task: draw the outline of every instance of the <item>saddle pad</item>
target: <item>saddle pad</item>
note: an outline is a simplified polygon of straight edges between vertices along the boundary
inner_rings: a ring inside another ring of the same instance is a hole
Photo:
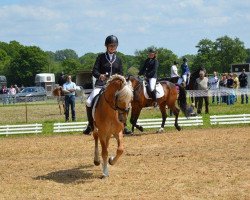
[[[159,83],[157,83],[156,86],[156,95],[157,99],[163,97],[164,95],[164,91],[162,85]],[[149,97],[149,96],[146,89],[145,81],[143,81],[143,87],[144,95],[146,99],[151,99],[151,97]]]

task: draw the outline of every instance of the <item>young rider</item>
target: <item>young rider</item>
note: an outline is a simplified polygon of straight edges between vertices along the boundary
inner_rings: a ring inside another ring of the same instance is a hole
[[[145,61],[144,65],[141,69],[138,74],[139,76],[141,75],[145,75],[145,76],[148,80],[149,81],[150,89],[153,101],[154,101],[154,105],[155,107],[157,106],[156,89],[157,71],[159,64],[158,60],[156,58],[156,50],[153,48],[149,48],[148,54],[148,58]]]
[[[95,87],[89,96],[86,103],[87,117],[89,122],[87,128],[82,132],[87,135],[93,130],[93,127],[92,106],[92,102],[94,98],[100,91],[106,83],[107,79],[112,75],[117,74],[123,75],[123,68],[121,59],[116,55],[116,51],[118,46],[118,39],[117,37],[113,35],[109,35],[105,40],[106,52],[99,55],[98,56],[95,62],[92,72],[93,76],[96,78]],[[124,132],[128,134],[131,133],[125,128]]]
[[[181,73],[183,80],[183,81],[185,85],[185,86],[189,84],[190,76],[190,71],[187,61],[188,63],[188,59],[187,58],[183,58],[183,64],[181,65],[181,69],[182,75]]]

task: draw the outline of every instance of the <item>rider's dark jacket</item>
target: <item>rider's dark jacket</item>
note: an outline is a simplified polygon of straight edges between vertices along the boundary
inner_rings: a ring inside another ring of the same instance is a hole
[[[102,74],[106,74],[107,78],[108,77],[112,75],[117,74],[123,75],[123,68],[121,60],[115,53],[111,61],[107,52],[99,55],[98,56],[95,63],[92,71],[92,75],[96,78],[95,86],[104,86],[106,83],[106,81],[103,81],[99,79],[100,75]]]
[[[157,71],[159,64],[158,60],[154,58],[154,59],[147,58],[144,64],[144,65],[141,69],[138,74],[140,77],[140,75],[144,75],[145,73],[145,77],[148,78],[157,78]]]

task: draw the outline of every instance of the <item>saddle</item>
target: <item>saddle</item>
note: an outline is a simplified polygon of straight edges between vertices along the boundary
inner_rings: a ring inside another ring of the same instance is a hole
[[[146,99],[152,99],[152,97],[149,83],[147,81],[143,81],[143,87],[144,95]],[[157,99],[163,97],[164,95],[164,91],[162,86],[158,81],[156,84],[156,95]]]

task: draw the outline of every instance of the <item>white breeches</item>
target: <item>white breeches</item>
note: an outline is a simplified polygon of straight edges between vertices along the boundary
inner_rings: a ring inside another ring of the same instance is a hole
[[[156,78],[149,78],[150,89],[151,91],[155,90],[156,82]]]
[[[86,105],[89,107],[91,107],[92,102],[94,98],[98,93],[99,95],[99,93],[102,88],[94,88],[88,98],[86,102]]]

